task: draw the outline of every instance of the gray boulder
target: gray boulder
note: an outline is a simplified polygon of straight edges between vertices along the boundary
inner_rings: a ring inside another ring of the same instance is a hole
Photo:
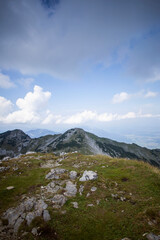
[[[63,194],[68,197],[72,197],[76,196],[77,191],[76,184],[74,184],[70,181],[69,180],[66,184],[66,189],[65,187],[66,192]]]
[[[77,172],[75,171],[71,171],[69,176],[71,180],[75,180],[77,177]]]
[[[58,169],[53,169],[47,174],[45,178],[48,179],[60,179],[60,175],[64,174],[67,170],[66,169],[62,169],[56,168]]]
[[[149,240],[160,240],[160,235],[157,235],[159,236],[152,234],[154,233],[150,233],[146,235],[146,238]]]
[[[84,171],[83,175],[82,176],[79,180],[80,181],[84,181],[93,180],[97,179],[98,176],[97,173],[96,173],[92,171],[86,171],[88,170]]]
[[[52,199],[53,207],[54,208],[60,208],[61,207],[66,203],[67,199],[66,197],[60,194],[55,195]]]
[[[46,223],[48,221],[51,220],[50,214],[49,214],[48,210],[44,210],[43,213],[43,218]]]

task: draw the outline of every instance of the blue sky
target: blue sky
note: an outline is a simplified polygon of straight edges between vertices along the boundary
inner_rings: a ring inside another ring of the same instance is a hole
[[[117,134],[134,136],[134,142],[143,133],[153,134],[160,125],[160,7],[160,0],[118,0],[81,0],[62,0],[58,1],[50,0],[34,0],[18,0],[12,1],[6,0],[0,2],[0,30],[1,34],[0,47],[0,130],[4,131],[8,129],[19,128],[24,130],[36,128],[45,128],[60,131],[74,127],[84,127],[92,129],[100,129]]]

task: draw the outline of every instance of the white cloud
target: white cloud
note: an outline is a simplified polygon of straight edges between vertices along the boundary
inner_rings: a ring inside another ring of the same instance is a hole
[[[129,99],[130,98],[130,94],[129,94],[125,92],[120,92],[122,93],[115,94],[113,97],[112,101],[114,104],[117,103],[121,103]]]
[[[128,92],[123,92],[115,94],[112,99],[112,103],[116,104],[117,103],[121,103],[129,99],[134,98],[146,98],[155,97],[159,94],[157,92],[149,91],[145,92],[147,91],[142,90],[142,91],[131,94],[127,93]]]
[[[156,92],[148,91],[144,96],[146,98],[155,97],[159,94]]]
[[[78,113],[74,115],[73,115],[70,117],[64,120],[63,122],[67,124],[77,124],[91,120],[94,120],[95,119],[97,114],[95,112],[84,110],[86,111],[80,112],[82,113]]]
[[[7,115],[12,109],[13,105],[11,101],[6,99],[7,98],[5,98],[1,96],[0,97],[0,119],[1,119]]]
[[[7,89],[8,88],[15,87],[15,84],[12,82],[11,81],[9,77],[10,76],[5,75],[1,73],[0,74],[0,88],[6,88]]]
[[[9,115],[5,118],[5,122],[8,123],[32,123],[41,122],[44,117],[46,117],[46,109],[48,101],[51,96],[51,93],[49,92],[44,92],[42,88],[36,85],[35,87],[34,85],[34,91],[32,92],[28,92],[24,98],[21,98],[17,99],[16,104],[19,109],[19,110],[13,112],[8,114]]]
[[[71,116],[62,116],[60,115],[56,117],[56,124],[67,124],[71,125],[76,124],[83,124],[83,123],[92,121],[99,122],[108,122],[122,120],[128,119],[143,118],[151,118],[160,117],[160,114],[155,115],[151,114],[144,114],[140,112],[136,113],[137,112],[129,112],[125,114],[120,114],[106,113],[98,114],[97,112],[88,110],[85,110],[85,111],[75,114]],[[53,117],[52,120],[53,122]]]

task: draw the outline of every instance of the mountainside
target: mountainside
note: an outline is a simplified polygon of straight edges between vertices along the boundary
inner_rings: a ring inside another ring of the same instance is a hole
[[[160,204],[159,200],[160,192],[160,170],[146,163],[135,160],[120,159],[99,155],[83,155],[79,153],[69,153],[62,156],[57,156],[52,153],[32,153],[22,155],[16,158],[8,159],[1,162],[0,171],[0,240],[15,240],[19,239],[24,240],[78,240],[160,240]]]
[[[55,132],[50,130],[44,129],[33,129],[35,130],[30,130],[25,133],[30,136],[32,138],[37,138],[48,135],[53,135],[58,133]]]
[[[22,153],[26,153],[27,149],[28,149],[28,145],[31,140],[31,138],[22,131],[17,129],[16,130],[4,132],[5,133],[0,134],[0,157],[2,158],[6,156],[14,157],[16,155]]]
[[[75,128],[76,129],[71,129],[62,134],[48,135],[43,137],[32,139],[27,135],[20,130],[9,131],[0,135],[0,154],[1,158],[5,156],[11,156],[30,151],[49,153],[50,152],[58,153],[67,152],[72,152],[77,151],[84,154],[100,154],[120,158],[136,159],[141,160],[148,162],[153,165],[160,167],[160,149],[155,149],[151,150],[146,148],[141,147],[135,144],[129,144],[117,142],[106,138],[100,138],[93,134],[84,131],[83,129]]]

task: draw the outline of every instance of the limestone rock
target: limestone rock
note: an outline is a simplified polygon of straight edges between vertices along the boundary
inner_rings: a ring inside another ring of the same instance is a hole
[[[43,218],[45,222],[46,220],[46,222],[50,220],[51,220],[50,214],[49,214],[48,210],[44,210],[43,213]]]
[[[16,222],[14,226],[14,232],[17,233],[20,226],[23,222],[25,220],[23,218],[19,217]]]
[[[66,184],[66,189],[65,187],[66,193],[65,191],[64,195],[70,197],[74,197],[76,195],[77,191],[76,184],[74,184],[70,181],[69,180]]]
[[[38,234],[37,228],[33,228],[31,232],[34,236],[37,236]]]
[[[9,186],[5,189],[10,190],[14,189],[14,186]]]
[[[97,187],[92,187],[91,190],[93,192],[97,190]]]
[[[59,179],[61,174],[65,173],[67,170],[66,169],[62,169],[56,168],[58,169],[51,169],[51,171],[47,174],[45,178],[48,179]]]
[[[157,235],[159,236],[152,234],[154,233],[150,233],[146,235],[146,238],[149,240],[160,240],[160,235]]]
[[[77,172],[75,171],[71,171],[69,176],[71,180],[75,180],[77,177]]]
[[[79,192],[81,196],[84,190],[84,186],[82,185],[80,185]]]
[[[66,197],[60,194],[55,195],[52,199],[53,207],[55,208],[59,208],[63,206],[66,202],[67,201]]]
[[[29,226],[36,216],[34,212],[29,212],[26,217],[26,219],[28,226]]]
[[[94,180],[97,179],[98,176],[97,173],[93,172],[94,171],[89,171],[85,170],[82,176],[79,180],[80,181]]]
[[[72,203],[74,208],[78,208],[78,203],[76,202],[70,202]]]

